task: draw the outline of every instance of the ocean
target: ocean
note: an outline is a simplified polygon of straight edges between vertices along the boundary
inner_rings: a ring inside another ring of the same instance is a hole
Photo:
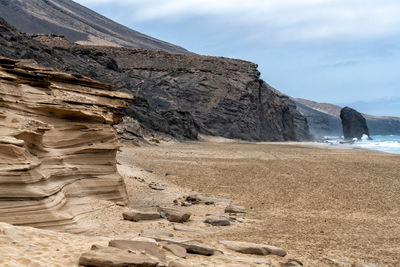
[[[384,136],[378,135],[376,136],[371,136],[372,140],[368,140],[367,138],[362,138],[362,140],[356,141],[351,144],[346,143],[342,144],[343,140],[341,137],[334,137],[332,136],[324,138],[324,142],[329,143],[335,146],[341,147],[354,148],[359,148],[363,149],[376,150],[396,154],[400,154],[400,135],[390,135]]]

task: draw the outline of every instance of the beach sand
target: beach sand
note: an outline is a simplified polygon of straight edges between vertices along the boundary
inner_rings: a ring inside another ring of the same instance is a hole
[[[185,208],[193,214],[187,225],[199,228],[199,232],[174,232],[174,224],[164,220],[133,223],[122,219],[121,213],[129,208],[106,202],[98,204],[93,212],[80,216],[78,224],[91,230],[84,235],[75,235],[0,224],[0,266],[78,266],[79,255],[96,243],[103,245],[113,238],[128,239],[137,237],[143,229],[160,229],[173,233],[176,240],[195,240],[205,246],[224,250],[225,255],[210,257],[191,255],[183,262],[192,262],[186,266],[269,266],[268,261],[280,261],[279,257],[274,256],[249,258],[226,249],[217,241],[224,240],[233,240],[263,243],[280,247],[288,251],[286,258],[294,258],[303,262],[305,266],[349,266],[355,262],[365,262],[381,266],[400,266],[400,155],[395,155],[365,150],[345,149],[333,149],[326,145],[307,143],[251,143],[212,138],[206,142],[167,143],[155,146],[136,147],[128,143],[124,144],[118,156],[118,170],[125,179],[131,207],[171,206],[174,199],[190,194],[201,193],[215,197],[234,200],[234,204],[255,208],[252,212],[237,218],[241,221],[226,227],[214,227],[202,223],[207,213],[222,213],[227,203],[222,202],[212,205],[196,205]],[[164,186],[168,189],[161,191],[149,189],[149,182]],[[336,265],[327,259],[349,263],[348,265]],[[172,254],[167,253],[169,260],[176,259]]]
[[[135,165],[145,169],[151,169],[157,174],[169,173],[168,182],[190,189],[217,197],[232,199],[237,203],[249,207],[254,207],[255,212],[249,215],[253,218],[262,220],[262,222],[236,231],[218,234],[215,239],[224,239],[267,243],[287,249],[292,257],[300,259],[310,266],[324,266],[330,263],[323,258],[329,258],[344,262],[366,262],[384,266],[400,266],[400,155],[395,155],[373,151],[354,149],[332,149],[325,145],[294,143],[262,143],[196,142],[160,146],[136,148],[128,148],[123,152],[131,156]]]

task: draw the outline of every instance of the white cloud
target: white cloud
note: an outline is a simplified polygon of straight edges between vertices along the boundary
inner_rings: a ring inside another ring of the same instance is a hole
[[[396,0],[249,0],[245,1],[241,0],[74,0],[84,5],[91,6],[109,5],[111,9],[115,4],[131,10],[132,21],[169,20],[178,20],[189,19],[195,16],[204,16],[213,21],[227,21],[235,25],[253,25],[257,31],[267,31],[271,38],[279,41],[320,40],[347,38],[349,39],[373,37],[400,34],[400,1]]]

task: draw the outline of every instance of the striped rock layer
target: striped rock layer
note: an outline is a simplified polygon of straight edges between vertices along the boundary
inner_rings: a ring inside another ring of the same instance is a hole
[[[79,216],[97,208],[105,201],[126,201],[126,192],[124,183],[116,168],[116,154],[118,147],[118,140],[113,125],[120,122],[123,112],[132,96],[124,93],[113,91],[111,86],[90,79],[83,76],[63,73],[48,69],[25,66],[14,60],[0,57],[0,221],[18,225],[27,225],[44,228],[79,229],[74,226]]]

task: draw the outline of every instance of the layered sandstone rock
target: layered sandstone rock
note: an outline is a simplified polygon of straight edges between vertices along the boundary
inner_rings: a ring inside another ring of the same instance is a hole
[[[50,69],[27,67],[7,58],[0,58],[0,221],[21,225],[30,225],[40,227],[54,227],[73,224],[76,216],[89,210],[101,200],[125,201],[126,195],[123,180],[117,172],[115,158],[118,146],[116,133],[112,125],[120,122],[123,115],[123,109],[129,105],[127,101],[132,98],[129,94],[112,91],[110,86],[82,76],[56,72]]]

